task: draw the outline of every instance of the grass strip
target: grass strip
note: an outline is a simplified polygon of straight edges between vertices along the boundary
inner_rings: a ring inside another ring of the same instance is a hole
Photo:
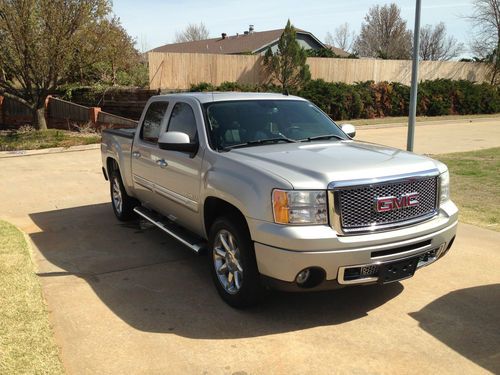
[[[0,220],[0,364],[0,374],[63,374],[63,368],[59,358],[59,352],[54,340],[52,330],[49,323],[47,308],[41,293],[41,289],[30,254],[30,249],[22,233],[15,226]]]
[[[453,201],[457,204],[460,209],[460,217],[461,221],[494,230],[500,231],[500,203],[498,198],[500,197],[500,148],[491,148],[477,151],[436,155],[434,157],[448,165],[451,177],[451,196]]]

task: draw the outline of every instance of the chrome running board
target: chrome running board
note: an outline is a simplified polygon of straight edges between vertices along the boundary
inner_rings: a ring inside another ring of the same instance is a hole
[[[133,209],[139,216],[153,224],[157,227],[195,252],[199,253],[206,248],[206,244],[204,240],[194,234],[154,212],[141,206],[139,206]]]

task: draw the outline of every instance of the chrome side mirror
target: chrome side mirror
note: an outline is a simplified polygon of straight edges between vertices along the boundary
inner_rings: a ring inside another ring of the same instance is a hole
[[[199,146],[198,142],[191,142],[188,134],[182,132],[170,131],[161,134],[158,141],[158,145],[160,149],[174,151],[187,152],[193,154],[197,152]]]
[[[356,129],[354,125],[350,124],[345,124],[341,125],[341,130],[347,135],[351,138],[354,138],[356,134]]]

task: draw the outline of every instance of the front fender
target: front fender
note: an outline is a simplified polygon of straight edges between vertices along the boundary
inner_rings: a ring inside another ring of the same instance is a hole
[[[245,217],[267,221],[273,221],[273,215],[271,201],[272,190],[276,188],[283,189],[292,189],[292,185],[284,179],[267,171],[258,169],[252,166],[238,162],[222,156],[216,155],[215,158],[211,155],[206,162],[206,171],[203,178],[203,201],[210,196],[218,198],[231,204],[240,210]]]

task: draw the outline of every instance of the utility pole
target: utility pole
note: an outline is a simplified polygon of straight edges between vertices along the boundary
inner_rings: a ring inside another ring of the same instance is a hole
[[[414,139],[416,119],[417,98],[418,92],[418,77],[419,59],[420,29],[421,7],[421,0],[416,0],[415,22],[414,33],[413,53],[412,68],[412,76],[410,98],[407,143],[407,151],[413,151],[414,145]]]

